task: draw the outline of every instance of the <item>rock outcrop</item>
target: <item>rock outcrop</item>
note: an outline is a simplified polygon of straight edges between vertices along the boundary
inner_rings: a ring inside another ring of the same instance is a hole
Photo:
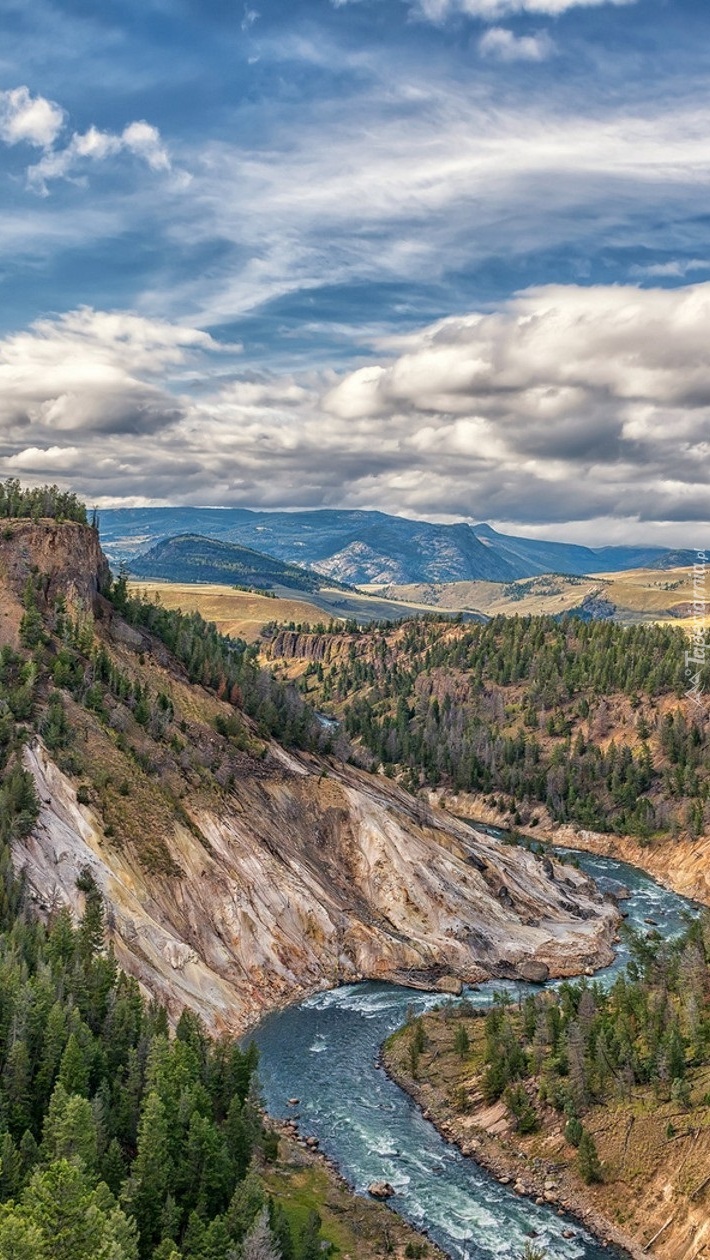
[[[267,777],[245,777],[220,810],[189,806],[189,826],[177,819],[168,849],[179,875],[149,874],[133,849],[106,838],[99,814],[77,802],[76,789],[38,741],[25,752],[42,804],[38,825],[14,853],[42,910],[65,902],[81,910],[76,875],[88,866],[105,896],[115,949],[121,964],[164,1001],[174,1016],[186,1004],[198,1010],[212,1028],[241,1030],[269,1009],[319,988],[369,977],[455,990],[457,981],[475,982],[490,975],[568,975],[609,962],[617,914],[573,868],[559,868],[551,881],[532,854],[504,847],[418,804],[388,784],[351,769],[331,767],[326,779],[319,763],[305,757],[289,759],[299,772],[279,765]],[[503,882],[509,895],[504,905],[497,890]]]
[[[35,522],[29,519],[12,519],[4,522],[0,534],[0,585],[2,606],[0,612],[7,616],[18,611],[16,596],[21,593],[27,579],[32,572],[39,572],[44,578],[43,593],[50,602],[58,593],[63,595],[69,605],[81,604],[90,609],[100,589],[109,577],[109,565],[101,549],[98,533],[94,529],[76,522],[58,522],[54,520]],[[4,627],[0,622],[0,637],[5,638]]]

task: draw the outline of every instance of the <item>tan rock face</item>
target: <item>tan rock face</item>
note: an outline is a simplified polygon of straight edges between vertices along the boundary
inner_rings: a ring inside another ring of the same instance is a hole
[[[265,649],[265,654],[270,658],[277,660],[304,660],[330,664],[336,661],[346,659],[352,645],[357,645],[358,641],[355,636],[344,634],[320,634],[286,630],[278,632]]]
[[[90,609],[100,587],[108,578],[108,564],[101,550],[98,535],[94,530],[75,522],[44,521],[36,523],[26,518],[4,522],[0,537],[0,574],[2,585],[10,598],[5,602],[15,604],[12,595],[20,594],[32,569],[38,570],[46,578],[45,592],[50,600],[62,593],[70,605],[79,601]]]
[[[242,1030],[269,1009],[319,988],[368,977],[435,984],[442,978],[474,982],[488,975],[520,975],[532,966],[561,976],[609,962],[617,914],[573,868],[555,865],[552,880],[532,855],[503,847],[418,803],[383,781],[346,768],[324,779],[319,762],[290,758],[292,767],[260,779],[244,779],[221,812],[189,809],[195,831],[177,822],[170,848],[181,876],[149,875],[132,853],[104,837],[98,816],[76,801],[76,790],[38,741],[25,755],[43,805],[37,828],[15,853],[41,909],[66,901],[79,911],[82,899],[74,886],[79,869],[89,865],[106,898],[111,932],[119,960],[177,1015],[184,1004],[198,1010],[213,1029]]]

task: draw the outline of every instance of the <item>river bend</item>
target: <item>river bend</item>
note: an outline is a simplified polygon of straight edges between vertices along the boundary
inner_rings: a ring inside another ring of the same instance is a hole
[[[334,1160],[347,1180],[361,1193],[374,1180],[387,1180],[397,1191],[390,1205],[416,1226],[426,1231],[453,1260],[517,1260],[533,1231],[550,1260],[601,1260],[614,1254],[550,1206],[538,1206],[503,1186],[442,1138],[407,1095],[377,1065],[378,1049],[385,1038],[404,1022],[408,1008],[421,1012],[442,1001],[441,995],[421,993],[389,984],[363,983],[320,994],[267,1018],[253,1035],[261,1051],[260,1075],[268,1111],[275,1117],[292,1117],[297,1110],[301,1133],[318,1137],[322,1150]],[[622,904],[630,923],[648,932],[647,919],[655,920],[667,935],[677,934],[694,908],[682,897],[657,885],[649,876],[623,863],[594,855],[576,854],[581,867],[592,876],[609,876],[626,884],[632,897]],[[495,981],[466,994],[480,1006],[491,1003],[494,991],[506,988],[516,997],[531,986]],[[627,956],[622,944],[613,965],[595,977],[611,979],[626,964]],[[292,1095],[300,1099],[297,1109],[287,1103]],[[574,1239],[562,1235],[573,1228]]]

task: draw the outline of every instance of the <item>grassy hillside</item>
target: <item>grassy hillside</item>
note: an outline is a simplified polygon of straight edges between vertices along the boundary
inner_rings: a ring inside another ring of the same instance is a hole
[[[323,616],[321,608],[304,597],[279,595],[275,597],[265,593],[244,591],[221,583],[200,583],[129,580],[129,591],[138,597],[162,604],[167,609],[181,609],[186,613],[197,612],[207,621],[215,624],[221,634],[239,638],[251,643],[259,638],[264,626],[273,619],[280,622],[317,623]]]
[[[674,568],[661,571],[653,566],[619,574],[609,573],[586,577],[549,573],[512,582],[453,582],[449,583],[370,586],[365,588],[385,598],[426,605],[430,608],[451,611],[474,609],[489,616],[506,615],[560,615],[573,610],[587,617],[609,618],[624,624],[633,624],[644,621],[669,621],[684,626],[690,623],[694,597],[692,568]],[[705,624],[710,624],[710,592],[705,613]]]
[[[242,590],[226,584],[130,579],[129,590],[138,596],[161,604],[166,608],[199,613],[208,621],[216,624],[221,633],[236,636],[251,643],[261,638],[266,628],[273,623],[296,627],[352,621],[364,625],[372,622],[405,620],[431,611],[424,605],[399,603],[371,595],[325,587],[317,591],[300,593],[287,587],[278,586],[273,594]]]

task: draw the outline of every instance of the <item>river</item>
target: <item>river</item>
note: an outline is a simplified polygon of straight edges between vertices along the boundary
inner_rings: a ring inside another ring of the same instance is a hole
[[[274,1117],[300,1116],[299,1126],[304,1135],[313,1135],[358,1192],[376,1180],[389,1181],[397,1193],[389,1204],[420,1229],[425,1230],[453,1260],[517,1260],[533,1231],[550,1260],[598,1260],[616,1253],[596,1242],[576,1223],[558,1215],[555,1209],[522,1199],[444,1141],[406,1094],[377,1066],[378,1049],[385,1038],[404,1022],[408,1008],[420,1012],[442,1001],[441,995],[423,993],[391,985],[364,982],[321,994],[267,1018],[253,1034],[261,1053],[260,1074],[267,1108]],[[620,880],[633,894],[622,905],[630,924],[648,932],[648,918],[662,925],[665,936],[679,933],[692,906],[683,898],[663,888],[641,871],[610,859],[580,853],[575,855],[586,873]],[[531,986],[495,981],[466,994],[478,1005],[490,1005],[494,992],[506,988],[516,997]],[[595,978],[611,979],[628,961],[623,944],[613,965]],[[296,1110],[287,1103],[292,1095],[300,1099]],[[573,1228],[574,1238],[562,1237]]]

